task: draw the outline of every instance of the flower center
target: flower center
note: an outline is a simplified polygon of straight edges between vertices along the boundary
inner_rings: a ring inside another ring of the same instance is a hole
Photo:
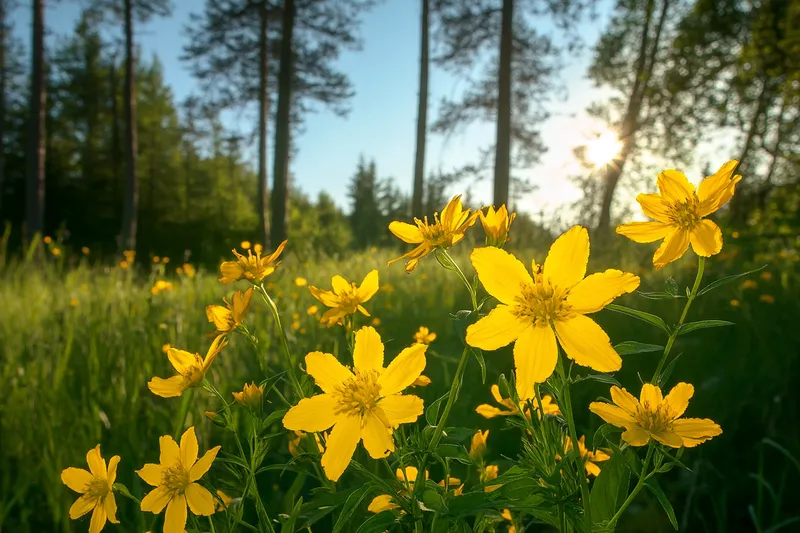
[[[555,320],[563,320],[571,316],[571,306],[565,302],[568,291],[555,287],[540,273],[535,273],[533,284],[522,284],[520,294],[515,298],[516,304],[513,311],[518,318],[532,319],[536,326],[542,326],[550,323]]]
[[[686,229],[690,229],[699,223],[701,219],[698,211],[699,203],[698,199],[695,196],[682,203],[673,204],[670,209],[669,217],[672,222],[682,228]]]
[[[336,390],[338,397],[338,403],[335,410],[336,414],[355,414],[364,415],[370,413],[376,406],[381,396],[381,388],[378,382],[379,373],[374,370],[363,371],[356,369],[354,378],[349,380],[341,385]]]
[[[636,411],[635,418],[638,425],[642,428],[652,433],[657,433],[669,429],[674,418],[668,405],[662,403],[654,407],[648,402],[644,402]]]
[[[92,498],[104,499],[110,490],[109,487],[108,480],[104,479],[93,478],[91,482],[89,482],[86,494]]]
[[[438,214],[434,214],[434,222],[430,225],[426,216],[423,221],[416,219],[417,224],[422,235],[425,241],[434,246],[438,246],[442,247],[450,244],[447,230],[442,224],[439,219]]]
[[[173,465],[164,469],[162,475],[162,485],[164,486],[165,490],[171,493],[183,494],[190,483],[190,479],[188,469],[187,471],[179,461]]]

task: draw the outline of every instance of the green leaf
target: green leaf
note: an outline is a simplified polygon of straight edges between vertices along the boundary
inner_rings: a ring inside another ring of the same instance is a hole
[[[659,378],[658,377],[659,384],[663,384],[667,382],[673,371],[679,358],[680,358],[683,352],[680,352],[669,362]]]
[[[450,393],[449,391],[443,395],[432,403],[430,405],[426,411],[425,415],[426,417],[426,421],[429,426],[436,426],[438,422],[439,412],[442,402],[446,400]]]
[[[665,292],[646,292],[636,291],[636,294],[644,298],[652,300],[670,300],[684,297],[683,296],[675,295]]]
[[[589,502],[592,518],[595,523],[606,522],[611,519],[620,507],[627,496],[630,477],[630,471],[626,464],[622,454],[615,453],[602,467],[600,474],[594,482],[590,495]]]
[[[700,296],[723,285],[727,284],[741,278],[760,271],[764,269],[768,265],[763,265],[763,266],[753,270],[739,274],[728,276],[715,281],[711,283],[702,289],[697,293],[696,297]]]
[[[655,315],[616,304],[608,304],[605,308],[619,313],[628,315],[655,326],[669,333],[669,329],[664,321],[659,317]]]
[[[452,444],[441,444],[436,449],[434,453],[443,459],[448,458],[458,461],[464,464],[472,464],[472,463],[467,452],[463,446]]]
[[[679,287],[675,279],[670,276],[665,283],[665,291],[672,296],[677,297]]]
[[[770,446],[774,448],[785,456],[795,467],[800,474],[800,462],[784,447],[775,441],[769,438],[762,439],[762,443]]]
[[[692,322],[681,325],[678,329],[678,335],[686,334],[697,330],[718,327],[736,325],[732,322],[721,320],[705,320],[703,321]]]
[[[389,526],[396,522],[396,517],[394,512],[387,510],[370,517],[362,523],[360,527],[356,531],[356,533],[381,533],[387,530]]]
[[[486,367],[485,363],[484,358],[480,349],[475,348],[471,350],[477,361],[479,365],[481,370],[482,384],[485,384],[486,380]]]
[[[328,493],[320,497],[317,495],[310,501],[304,504],[301,513],[302,520],[298,526],[298,530],[303,530],[308,528],[335,510],[344,503],[355,490],[349,490],[332,493]]]
[[[655,477],[651,477],[644,482],[646,486],[655,496],[667,514],[672,525],[677,532],[678,529],[678,522],[673,508],[667,497],[658,483]]]
[[[332,533],[338,533],[347,525],[351,523],[351,518],[354,512],[369,493],[376,488],[371,484],[367,484],[358,488],[349,495],[339,515],[333,528]]]
[[[590,380],[617,386],[621,388],[621,384],[612,376],[607,374],[588,374],[588,375],[576,378],[572,381],[575,383],[582,381]]]
[[[641,343],[634,341],[624,341],[614,346],[615,351],[620,355],[629,355],[634,354],[656,352],[663,351],[665,347],[658,345]]]
[[[451,516],[455,516],[472,513],[481,508],[488,505],[493,497],[491,493],[481,492],[471,492],[452,498],[449,503],[449,507]]]
[[[430,488],[426,488],[423,493],[422,499],[422,503],[427,510],[435,511],[439,513],[447,513],[448,509],[440,493],[436,489]]]

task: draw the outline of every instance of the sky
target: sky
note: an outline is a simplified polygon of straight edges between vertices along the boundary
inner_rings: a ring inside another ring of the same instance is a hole
[[[361,28],[363,50],[356,52],[345,52],[339,59],[338,67],[349,75],[356,94],[351,102],[351,112],[346,119],[324,110],[307,117],[303,133],[294,140],[299,151],[290,168],[297,186],[314,197],[321,189],[330,193],[341,207],[348,208],[346,188],[361,156],[376,160],[379,177],[393,177],[400,187],[410,192],[413,176],[418,85],[419,37],[419,2],[414,0],[386,0],[364,16]],[[572,149],[602,131],[602,125],[586,116],[585,107],[604,96],[586,77],[591,48],[608,20],[610,0],[601,0],[596,20],[577,28],[587,45],[582,53],[569,56],[560,80],[567,89],[567,99],[549,104],[552,117],[540,126],[548,151],[537,166],[520,171],[520,175],[539,187],[516,206],[520,211],[552,213],[576,201],[581,194],[567,176],[584,171],[573,157]],[[146,57],[157,55],[163,65],[166,81],[172,88],[176,104],[196,91],[196,84],[180,57],[185,41],[183,29],[192,11],[199,12],[205,3],[200,0],[174,0],[174,15],[138,26],[136,38]],[[426,172],[452,169],[475,159],[478,150],[494,142],[495,124],[475,124],[450,138],[429,134],[426,161]],[[71,34],[81,9],[81,2],[72,1],[48,6],[46,20],[51,39]],[[458,93],[466,82],[450,77],[433,65],[431,69],[429,120],[435,120],[438,103],[442,97]],[[30,29],[30,14],[27,8],[14,13],[15,30],[28,42]],[[251,132],[253,117],[246,114],[230,114],[227,119],[229,127]],[[491,183],[486,180],[471,188],[472,199],[486,203],[491,203]],[[248,154],[255,163],[255,151]],[[453,194],[465,191],[454,189]]]

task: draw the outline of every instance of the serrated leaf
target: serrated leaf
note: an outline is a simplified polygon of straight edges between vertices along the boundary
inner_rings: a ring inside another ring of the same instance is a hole
[[[605,308],[619,313],[628,315],[655,326],[668,333],[669,333],[669,329],[663,319],[655,315],[616,304],[608,304]]]
[[[614,350],[620,355],[627,355],[663,351],[665,347],[658,345],[641,343],[634,341],[624,341],[614,346]]]
[[[697,330],[717,327],[721,327],[735,325],[733,322],[722,320],[705,320],[701,321],[686,323],[680,326],[677,333],[679,335],[683,335]]]
[[[351,523],[350,521],[353,514],[358,507],[365,498],[369,492],[374,491],[375,487],[371,484],[367,484],[358,488],[350,494],[345,502],[333,528],[332,533],[338,533],[347,525]]]
[[[696,296],[698,297],[719,287],[737,280],[741,278],[760,271],[764,269],[768,265],[763,265],[762,267],[746,272],[725,277],[715,281],[711,283],[699,291]]]
[[[655,496],[667,514],[672,525],[677,532],[678,529],[678,522],[673,508],[667,497],[654,477],[651,477],[644,482],[646,486]]]
[[[605,522],[611,519],[620,507],[627,496],[630,477],[630,471],[621,454],[614,453],[608,461],[603,464],[600,474],[595,480],[590,494],[589,503],[592,518],[595,523]]]
[[[429,426],[436,426],[438,422],[439,412],[442,402],[446,400],[450,393],[449,391],[443,395],[432,403],[430,404],[425,413],[426,421]]]

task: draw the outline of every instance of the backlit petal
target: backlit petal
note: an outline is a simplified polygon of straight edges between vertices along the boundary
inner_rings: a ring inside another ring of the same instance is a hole
[[[668,235],[656,251],[653,258],[653,262],[656,269],[664,268],[667,264],[681,258],[688,248],[690,241],[690,234],[686,229],[678,228]]]
[[[76,519],[92,511],[98,501],[96,497],[92,497],[85,495],[77,499],[69,509],[69,515],[72,520]]]
[[[382,370],[384,363],[384,346],[378,333],[372,326],[364,326],[355,333],[355,345],[353,355],[354,367],[360,370]]]
[[[176,495],[169,503],[165,515],[163,533],[183,533],[186,525],[187,517],[187,510],[186,499],[184,495]]]
[[[612,372],[620,369],[622,361],[620,357],[611,345],[608,336],[601,327],[590,318],[584,315],[577,315],[566,320],[558,320],[554,323],[558,339],[567,356],[578,364],[589,367],[600,372]]]
[[[116,517],[117,507],[116,501],[113,493],[109,493],[106,497],[104,503],[105,511],[108,518],[108,521],[115,524],[119,523]]]
[[[170,466],[176,463],[180,457],[180,449],[176,441],[169,435],[159,437],[160,453],[160,464],[163,466]]]
[[[551,246],[547,257],[545,261],[543,273],[556,286],[563,289],[571,288],[584,278],[590,251],[588,230],[581,226],[574,226],[557,238]]]
[[[362,303],[367,301],[379,290],[379,276],[377,270],[371,270],[365,277],[356,292],[358,298]]]
[[[161,484],[163,468],[161,465],[149,463],[144,465],[142,468],[136,471],[140,478],[144,480],[148,484],[155,487]]]
[[[517,339],[527,329],[532,326],[532,320],[521,320],[514,314],[511,306],[499,304],[487,315],[468,327],[466,333],[466,342],[471,346],[486,350],[495,350],[509,344]]]
[[[673,423],[673,430],[680,436],[695,439],[706,439],[711,437],[720,435],[722,431],[719,425],[709,419],[689,418],[675,420]]]
[[[159,514],[169,502],[171,498],[171,493],[166,490],[163,486],[158,486],[144,497],[141,502],[141,510],[147,512],[151,512],[155,514]]]
[[[672,411],[674,419],[682,416],[686,409],[689,401],[692,397],[694,392],[694,387],[690,384],[681,382],[672,388],[666,397],[666,401]]]
[[[709,257],[720,252],[722,248],[723,242],[722,230],[711,220],[703,219],[690,230],[690,240],[693,250],[698,256]]]
[[[700,202],[699,210],[701,216],[705,216],[716,211],[731,199],[735,191],[735,185],[743,178],[739,175],[732,175],[739,161],[733,160],[723,164],[715,174],[704,179],[700,184],[698,188],[697,195]]]
[[[513,304],[520,293],[523,286],[532,284],[533,280],[523,264],[513,255],[501,249],[494,247],[484,247],[473,250],[470,256],[470,260],[478,275],[480,281],[488,293],[503,303],[509,305]]]
[[[192,513],[199,516],[208,516],[214,513],[215,510],[214,499],[211,493],[204,487],[196,483],[191,483],[186,489],[185,495],[187,504]]]
[[[364,446],[372,458],[377,459],[386,457],[395,449],[392,437],[391,430],[373,413],[367,413],[362,420],[361,436]]]
[[[663,396],[660,388],[650,383],[645,383],[642,387],[639,400],[640,400],[641,405],[652,410],[656,409],[663,401]]]
[[[619,427],[627,427],[635,424],[635,420],[631,415],[621,408],[614,405],[602,402],[592,402],[589,407],[590,411],[591,411],[599,416],[606,422]]]
[[[624,236],[638,243],[648,243],[657,241],[663,239],[674,231],[674,226],[660,222],[632,222],[620,225],[616,229],[616,233]]]
[[[613,269],[589,275],[570,290],[566,302],[571,305],[574,312],[584,314],[599,311],[620,295],[634,291],[639,286],[640,278],[632,274]]]
[[[497,416],[507,416],[515,414],[515,411],[509,410],[505,411],[491,405],[487,404],[481,404],[476,408],[476,412],[482,416],[488,419],[493,418]]]
[[[683,172],[673,169],[667,169],[658,174],[657,183],[662,196],[669,203],[683,202],[693,197],[696,188],[691,184]]]
[[[389,224],[389,228],[390,232],[403,241],[410,244],[416,244],[421,243],[424,239],[418,227],[404,222],[394,221]]]
[[[631,394],[626,389],[615,386],[612,386],[610,390],[612,401],[618,406],[624,410],[630,415],[633,416],[636,412],[640,405],[639,401]]]
[[[74,491],[80,493],[84,493],[94,478],[87,470],[73,467],[65,468],[61,473],[61,479],[64,484]]]
[[[168,359],[177,372],[181,374],[187,374],[192,368],[198,364],[198,357],[194,354],[186,351],[173,348],[169,348],[167,352]]]
[[[361,438],[361,421],[359,416],[343,416],[338,420],[326,442],[326,449],[321,461],[322,466],[327,477],[333,481],[337,481],[349,464],[358,443]]]
[[[148,381],[148,387],[151,392],[161,397],[168,398],[180,396],[187,386],[188,382],[181,374],[165,379],[158,377],[153,377],[149,383]]]
[[[406,348],[391,362],[387,368],[378,378],[378,383],[381,387],[381,396],[387,396],[398,393],[412,384],[422,373],[426,365],[426,359],[425,354],[428,346],[424,344],[415,344]]]
[[[317,385],[325,392],[332,392],[344,382],[354,378],[354,375],[346,368],[331,354],[321,352],[320,351],[308,353],[305,358],[306,368],[306,372],[313,377]]]
[[[332,278],[332,286],[334,293],[340,296],[350,291],[351,287],[351,283],[346,280],[340,275],[334,275]]]
[[[107,478],[110,485],[111,485],[115,482],[117,474],[117,469],[121,458],[117,455],[111,457],[109,461],[108,468],[108,473]]]
[[[107,515],[106,510],[104,505],[95,505],[90,522],[89,529],[89,533],[100,533],[107,521]]]
[[[424,408],[422,399],[413,395],[408,395],[394,394],[384,398],[379,401],[378,405],[384,412],[387,419],[394,428],[404,423],[414,423],[423,412]]]
[[[659,194],[640,194],[635,198],[640,204],[645,215],[658,221],[667,223],[669,220],[669,206]]]
[[[315,298],[321,302],[325,305],[329,307],[336,307],[338,304],[338,298],[335,293],[331,291],[320,289],[314,286],[309,286],[309,291],[312,295]]]
[[[180,445],[181,462],[185,468],[190,468],[197,460],[199,449],[194,427],[189,427],[184,433],[181,438]]]
[[[681,437],[674,432],[669,430],[666,430],[658,432],[652,432],[651,435],[654,439],[663,444],[675,448],[679,448],[683,445],[683,441]]]
[[[217,455],[222,446],[218,445],[208,450],[191,468],[189,473],[190,481],[194,482],[198,480],[209,470]]]
[[[534,384],[546,381],[550,376],[555,368],[558,356],[558,352],[555,335],[549,324],[542,326],[532,326],[527,328],[516,341],[513,352],[516,372],[516,387],[520,400],[523,401],[534,397]]]
[[[622,434],[622,439],[629,444],[633,446],[643,446],[649,443],[650,439],[650,434],[644,430],[640,428],[634,428],[626,430]]]
[[[88,451],[86,455],[86,459],[89,467],[89,470],[94,477],[105,479],[107,476],[107,469],[105,460],[101,456],[100,446],[99,443],[96,447]]]
[[[297,431],[319,432],[324,431],[331,427],[337,420],[335,413],[338,403],[336,397],[332,394],[321,394],[309,398],[301,399],[299,403],[291,408],[284,416],[283,420],[283,424],[288,430]]]

